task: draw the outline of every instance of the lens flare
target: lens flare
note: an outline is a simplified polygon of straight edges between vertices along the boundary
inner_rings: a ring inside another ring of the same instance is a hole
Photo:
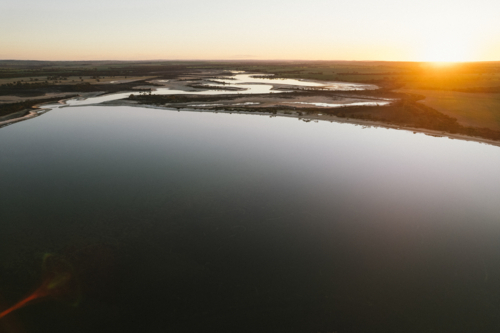
[[[75,306],[79,303],[80,297],[80,291],[79,284],[74,273],[71,265],[65,260],[59,256],[52,254],[45,254],[43,259],[42,270],[43,281],[39,287],[34,292],[11,307],[0,313],[0,319],[12,312],[25,306],[36,300],[50,297],[68,304]]]

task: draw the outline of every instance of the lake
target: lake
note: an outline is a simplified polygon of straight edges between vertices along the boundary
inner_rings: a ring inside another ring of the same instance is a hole
[[[84,106],[57,108],[41,116],[0,129],[0,312],[34,290],[41,283],[43,254],[54,253],[66,259],[78,279],[81,300],[76,308],[52,298],[19,309],[0,320],[0,332],[455,332],[494,332],[500,330],[500,151],[499,147],[384,128],[367,128],[344,123],[304,122],[294,118],[168,110],[119,106]]]

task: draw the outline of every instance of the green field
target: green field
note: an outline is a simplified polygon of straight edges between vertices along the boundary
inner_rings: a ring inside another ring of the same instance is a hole
[[[480,127],[490,128],[496,130],[500,130],[500,93],[493,93],[489,94],[481,93],[467,93],[452,91],[430,90],[407,90],[405,89],[400,92],[422,95],[426,98],[420,102],[442,113],[457,119],[459,123],[465,126]]]

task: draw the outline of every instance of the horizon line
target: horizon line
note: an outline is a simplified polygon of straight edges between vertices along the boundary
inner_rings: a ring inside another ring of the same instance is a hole
[[[467,61],[432,61],[420,60],[422,61],[410,60],[342,60],[338,59],[334,60],[329,60],[321,59],[323,60],[300,59],[254,59],[251,58],[247,59],[146,59],[124,60],[111,59],[91,60],[50,60],[28,59],[0,59],[0,61],[17,61],[21,62],[25,61],[46,62],[140,62],[163,61],[179,61],[192,62],[196,61],[211,62],[219,62],[223,61],[228,62],[242,62],[246,61],[259,62],[295,62],[299,61],[306,62],[389,62],[412,63],[454,63],[458,64],[471,63],[487,63],[500,62],[500,60],[489,60]]]

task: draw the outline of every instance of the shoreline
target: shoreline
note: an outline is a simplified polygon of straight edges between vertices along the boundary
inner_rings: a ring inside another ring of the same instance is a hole
[[[3,121],[0,121],[0,128],[3,127],[22,121],[34,118],[38,116],[39,115],[37,111],[31,110],[26,112],[28,113],[22,116],[4,120]],[[27,111],[21,111],[17,113],[23,112],[23,113]]]
[[[500,141],[497,141],[483,138],[451,133],[428,129],[397,125],[378,121],[360,119],[343,117],[339,117],[332,115],[316,115],[314,114],[302,115],[279,113],[275,114],[270,112],[260,111],[249,112],[244,111],[200,109],[182,107],[182,111],[199,112],[249,114],[276,117],[290,117],[305,121],[325,121],[373,127],[380,127],[389,129],[404,130],[436,137],[445,137],[465,141],[470,141],[487,144],[500,147]],[[22,116],[0,121],[0,128],[22,121],[32,119],[44,114],[53,109],[48,108],[44,108],[44,105],[56,104],[56,103],[68,106],[65,101],[76,98],[74,97],[60,99],[56,102],[36,104]],[[127,106],[151,108],[175,111],[179,109],[172,107],[160,106],[156,106],[149,104],[140,104],[135,102],[122,99],[92,104],[80,105],[83,106],[93,106],[97,105],[110,106]],[[85,98],[106,95],[105,92],[82,93],[78,98]],[[43,112],[36,110],[46,110]]]
[[[52,110],[51,108],[44,108],[44,105],[57,104],[57,103],[65,105],[65,101],[72,98],[64,98],[57,101],[46,103],[41,103],[33,105],[30,109],[19,111],[9,115],[2,117],[6,120],[0,122],[0,128],[8,126],[18,122],[35,118],[44,114]],[[22,113],[24,112],[28,112],[21,117],[8,118],[8,117],[17,113]],[[3,118],[0,116],[0,120]]]
[[[436,137],[445,137],[451,139],[476,142],[490,145],[500,147],[500,141],[486,139],[479,137],[475,137],[459,134],[455,134],[434,130],[396,125],[377,121],[352,118],[344,118],[331,115],[327,116],[323,115],[308,115],[302,116],[291,114],[279,113],[275,114],[268,112],[251,112],[227,110],[217,110],[190,108],[182,108],[179,111],[220,113],[237,114],[258,115],[262,116],[295,118],[304,121],[324,121],[372,127],[377,127],[390,129],[410,131]],[[52,103],[43,103],[32,106],[33,110],[29,110],[24,116],[0,121],[0,128],[19,122],[35,118],[52,110],[49,108],[44,108],[44,105],[49,105]],[[140,107],[167,110],[170,111],[178,111],[178,108],[161,106],[157,106],[149,104],[141,104],[134,102],[123,100],[114,100],[107,102],[77,106],[74,107],[103,105],[104,106],[121,106]],[[73,98],[66,98],[58,101],[56,103],[71,107],[64,102]],[[37,110],[45,110],[44,112],[36,111]]]
[[[343,118],[335,116],[318,116],[313,115],[299,116],[291,114],[276,114],[265,112],[248,112],[242,111],[216,110],[189,108],[183,108],[179,110],[175,108],[169,107],[158,106],[147,104],[141,104],[130,102],[126,102],[123,100],[118,100],[99,104],[105,106],[123,106],[140,107],[158,109],[173,111],[204,112],[216,113],[241,114],[266,116],[275,117],[282,117],[295,118],[300,120],[319,121],[324,121],[374,127],[408,131],[435,137],[445,137],[451,139],[481,143],[500,147],[500,141],[486,139],[479,137],[475,137],[459,134],[455,134],[434,130],[396,125],[371,120],[367,120],[352,118]]]

